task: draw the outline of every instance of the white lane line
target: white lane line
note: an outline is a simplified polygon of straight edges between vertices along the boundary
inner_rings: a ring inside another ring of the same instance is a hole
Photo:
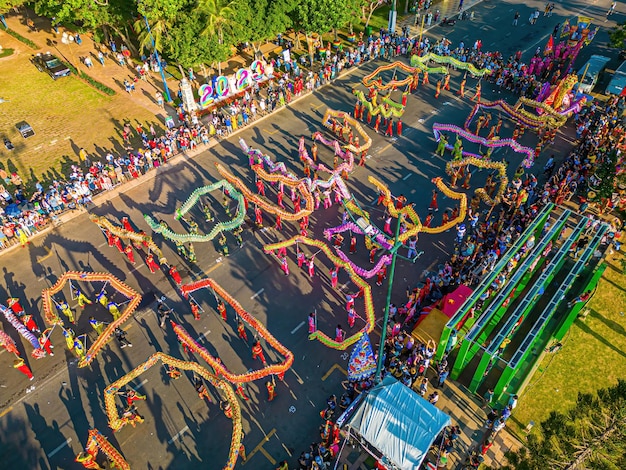
[[[142,263],[140,265],[134,268],[130,271],[128,272],[133,272],[138,270],[142,268],[146,264]]]
[[[304,382],[302,378],[297,374],[293,368],[290,368],[290,369],[294,374],[296,377],[298,382],[302,385],[304,384]]]
[[[168,442],[168,444],[172,444],[172,443],[180,438],[183,434],[189,430],[189,428],[190,427],[186,426],[184,428],[171,438]]]
[[[72,438],[68,438],[65,442],[61,444],[49,453],[47,454],[48,458],[50,458],[57,454],[60,451],[65,447],[69,445],[72,441]]]
[[[403,177],[402,180],[406,180],[413,175],[410,173],[409,173]]]
[[[305,321],[303,321],[295,327],[291,332],[291,334],[295,334],[301,327],[305,325]]]
[[[148,379],[144,379],[143,381],[136,386],[136,389],[138,389],[142,387],[148,382]]]
[[[200,335],[197,339],[196,342],[201,342],[207,335],[211,333],[211,331],[209,330],[201,334]]]
[[[261,288],[260,290],[256,292],[252,297],[251,295],[251,299],[255,299],[258,296],[263,292],[264,292],[264,288]]]

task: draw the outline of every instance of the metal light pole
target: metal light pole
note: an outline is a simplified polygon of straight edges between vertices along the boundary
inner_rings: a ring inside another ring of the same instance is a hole
[[[395,234],[394,246],[391,248],[392,258],[388,283],[388,289],[384,314],[383,323],[381,329],[381,336],[379,348],[375,378],[375,383],[380,383],[381,379],[381,374],[383,365],[384,349],[386,339],[388,320],[389,322],[389,311],[396,263],[397,255],[397,251],[403,244],[398,242],[400,231],[400,227],[403,220],[404,219],[403,214],[399,214]]]
[[[168,103],[172,102],[164,71],[162,65],[160,57],[156,48],[156,46],[147,17],[144,14],[144,18],[148,33],[149,33],[153,47],[154,52],[158,65],[164,88],[165,96]]]
[[[396,25],[397,12],[396,7],[396,0],[392,0],[391,10],[390,10],[389,14],[388,29],[388,33],[392,35],[395,31]]]

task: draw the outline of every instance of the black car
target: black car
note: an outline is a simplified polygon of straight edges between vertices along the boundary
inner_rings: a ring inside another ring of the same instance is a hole
[[[55,80],[60,77],[64,77],[70,75],[71,72],[69,68],[55,56],[48,52],[42,54],[39,53],[32,57],[32,61],[39,71],[41,72],[45,71]]]

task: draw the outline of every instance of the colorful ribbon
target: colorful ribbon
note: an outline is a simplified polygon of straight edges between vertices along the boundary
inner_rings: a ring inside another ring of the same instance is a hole
[[[141,301],[141,295],[133,289],[110,273],[101,273],[68,271],[62,275],[53,286],[42,291],[42,305],[46,322],[50,325],[58,324],[63,327],[63,321],[58,315],[53,298],[53,296],[60,292],[68,281],[77,281],[89,283],[98,282],[103,282],[129,299],[123,311],[117,320],[110,322],[89,348],[84,357],[78,362],[78,367],[84,367],[90,364],[100,351],[107,343],[113,335],[115,329],[127,321],[135,311]]]
[[[438,143],[443,132],[447,132],[455,134],[473,143],[481,145],[490,148],[495,148],[510,147],[514,151],[522,154],[526,156],[522,163],[524,167],[528,168],[532,167],[534,160],[534,150],[528,147],[522,146],[513,139],[487,139],[476,135],[455,125],[447,124],[433,123],[433,133]],[[472,157],[476,159],[485,159],[482,155],[464,151],[461,153],[465,157]],[[454,148],[452,144],[448,143],[446,147],[449,151]]]
[[[377,99],[378,94],[374,95],[370,102],[363,91],[357,89],[353,89],[352,92],[373,117],[380,114],[387,119],[393,116],[400,117],[404,114],[405,106],[392,100],[389,96],[384,97],[379,105]],[[404,92],[403,94],[408,94],[408,92]]]
[[[301,136],[299,143],[299,157],[305,162],[315,171],[322,171],[332,175],[341,176],[342,172],[351,173],[354,168],[354,157],[352,153],[343,151],[338,141],[325,139],[320,132],[315,132],[312,136],[312,140],[320,142],[333,148],[335,154],[345,160],[334,169],[329,168],[320,161],[316,162],[309,156],[305,144],[305,137]]]
[[[507,165],[505,162],[499,162],[473,157],[469,157],[464,159],[451,161],[446,164],[446,172],[451,174],[454,169],[470,165],[485,169],[493,169],[497,170],[500,181],[498,189],[495,196],[492,199],[486,192],[485,188],[479,188],[475,190],[475,193],[488,205],[492,206],[501,202],[503,194],[508,185],[508,178],[506,173]]]
[[[151,236],[144,233],[139,233],[127,230],[125,228],[114,225],[104,217],[101,217],[90,213],[90,220],[100,227],[100,228],[110,232],[111,234],[115,235],[124,240],[128,240],[135,243],[140,244],[145,243],[151,251],[157,255],[160,264],[167,264],[167,260],[158,246],[154,242]]]
[[[345,145],[344,148],[354,154],[358,154],[368,151],[372,144],[372,139],[367,133],[358,121],[349,114],[342,111],[338,111],[328,108],[325,112],[322,123],[326,128],[331,128],[330,120],[331,118],[340,119],[346,123],[350,124],[355,131],[360,136],[362,141],[358,148],[351,144]]]
[[[430,52],[422,56],[413,55],[410,60],[411,66],[426,70],[430,73],[448,73],[447,67],[435,67],[437,68],[428,67],[427,63],[430,61],[437,63],[451,65],[456,69],[459,70],[469,71],[472,76],[479,77],[491,74],[493,71],[487,68],[479,69],[475,67],[472,63],[459,61],[459,60],[451,56],[442,56]]]
[[[130,470],[130,466],[118,450],[112,445],[108,441],[105,436],[101,434],[99,430],[94,428],[88,431],[88,441],[86,447],[87,452],[95,456],[101,451],[106,455],[108,459],[114,463],[117,469],[122,470]]]
[[[269,156],[264,154],[257,149],[250,148],[242,138],[239,142],[244,151],[249,156],[251,165],[253,169],[260,164],[266,165],[270,173],[279,173],[295,182],[299,181],[303,181],[312,194],[315,190],[332,190],[334,187],[344,199],[350,197],[350,192],[340,175],[333,174],[328,180],[324,180],[307,178],[300,179],[294,173],[290,172],[282,162],[273,162]]]
[[[36,359],[39,359],[45,356],[45,352],[41,348],[38,340],[15,315],[12,310],[0,304],[0,310],[6,319],[18,332],[23,338],[30,342],[34,349],[31,353],[31,356]],[[12,346],[15,346],[14,342]]]
[[[175,332],[181,341],[188,345],[190,349],[200,355],[213,369],[220,376],[233,383],[240,383],[254,381],[272,375],[284,374],[293,364],[294,357],[292,352],[283,345],[267,330],[265,326],[251,315],[223,288],[212,279],[206,278],[190,284],[186,284],[181,287],[181,292],[185,297],[199,289],[212,289],[216,295],[222,298],[226,304],[230,305],[239,317],[243,321],[268,344],[277,352],[285,358],[282,363],[269,365],[261,369],[241,374],[235,374],[227,369],[222,363],[215,358],[205,349],[192,339],[183,327],[172,322]]]
[[[332,236],[338,233],[342,233],[348,231],[350,231],[361,235],[365,235],[365,232],[357,225],[353,221],[350,221],[338,226],[330,228],[324,230],[324,235],[329,241]],[[369,234],[368,237],[373,238],[374,241],[385,250],[390,250],[394,246],[389,243],[385,236],[382,232],[378,231],[374,237],[371,237]],[[369,222],[369,215],[368,213],[366,218]],[[349,202],[356,207],[351,201],[347,201]]]
[[[290,188],[295,188],[302,194],[305,206],[295,213],[289,212],[270,202],[264,197],[251,191],[242,180],[236,177],[221,164],[217,162],[215,164],[218,171],[223,177],[237,188],[251,204],[257,205],[267,213],[281,216],[284,221],[297,221],[311,214],[314,209],[314,200],[312,195],[306,184],[302,181],[294,181],[290,178],[286,176],[267,173],[261,165],[254,165],[253,168],[258,177],[264,181],[275,182],[279,182]]]
[[[297,235],[287,240],[267,245],[262,248],[267,253],[284,247],[287,248],[299,243],[316,248],[325,254],[333,264],[341,268],[345,269],[349,276],[351,281],[363,291],[365,307],[365,319],[366,325],[356,333],[340,342],[336,341],[319,330],[309,335],[310,340],[316,339],[328,347],[339,350],[345,350],[359,339],[363,331],[370,332],[373,330],[375,323],[375,314],[370,285],[358,275],[356,271],[352,265],[335,255],[330,247],[324,242]]]
[[[188,234],[180,234],[173,231],[165,224],[161,224],[145,213],[144,218],[152,230],[157,233],[161,233],[165,238],[173,241],[188,242],[207,242],[212,240],[223,232],[235,230],[243,224],[245,218],[244,199],[243,195],[238,191],[226,180],[221,180],[216,183],[198,188],[193,192],[180,208],[176,210],[176,220],[180,219],[192,209],[198,202],[203,195],[218,190],[223,190],[227,191],[229,196],[237,202],[237,207],[235,217],[227,222],[219,222],[215,224],[209,233],[204,235],[187,233]]]
[[[221,379],[197,363],[184,361],[167,355],[160,352],[151,355],[148,360],[138,366],[130,372],[105,388],[104,393],[105,410],[109,420],[109,425],[114,431],[118,431],[126,424],[125,420],[121,420],[116,403],[117,392],[123,387],[151,368],[160,361],[164,364],[181,370],[190,371],[201,377],[223,393],[231,407],[233,426],[228,460],[224,469],[234,469],[239,453],[242,434],[242,425],[241,408],[231,385],[226,381]]]

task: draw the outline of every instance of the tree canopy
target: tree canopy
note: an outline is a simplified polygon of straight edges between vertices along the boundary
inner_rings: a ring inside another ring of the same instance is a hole
[[[563,470],[573,470],[579,468],[585,468],[591,470],[620,470],[626,468],[626,380],[619,380],[615,386],[600,390],[595,394],[579,394],[576,404],[565,413],[553,411],[540,426],[540,435],[533,433],[529,435],[526,448],[505,454],[510,464],[499,468],[505,470],[543,470],[547,468]]]
[[[626,48],[626,23],[619,24],[609,32],[609,44],[613,47],[619,48],[623,49]]]
[[[29,4],[38,15],[54,19],[58,24],[75,25],[84,30],[101,30],[107,39],[112,36],[119,36],[132,51],[151,52],[154,44],[164,57],[186,67],[190,67],[224,61],[230,57],[234,47],[241,43],[250,43],[257,51],[263,42],[270,40],[291,28],[308,33],[321,34],[337,30],[355,22],[368,20],[372,10],[387,0],[261,0],[32,0]],[[8,11],[11,7],[24,5],[24,0],[0,0],[0,13]]]

